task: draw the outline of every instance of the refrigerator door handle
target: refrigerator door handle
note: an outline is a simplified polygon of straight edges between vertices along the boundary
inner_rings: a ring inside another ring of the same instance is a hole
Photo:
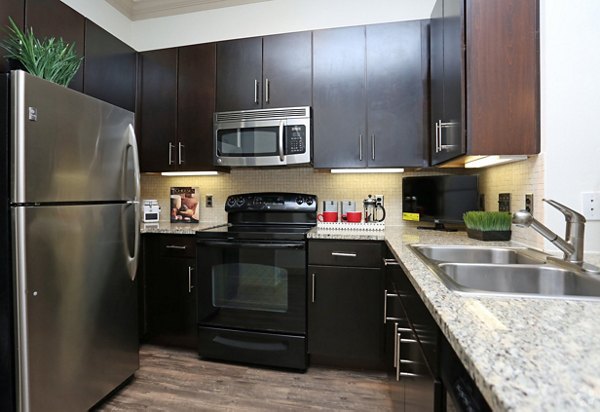
[[[133,174],[135,194],[133,200],[127,201],[127,206],[134,206],[134,242],[133,253],[128,250],[127,263],[129,276],[133,282],[136,276],[139,258],[141,208],[140,203],[140,169],[139,164],[138,149],[135,132],[132,124],[128,125],[128,140],[126,150],[131,149],[133,158]],[[124,157],[127,161],[127,156]]]

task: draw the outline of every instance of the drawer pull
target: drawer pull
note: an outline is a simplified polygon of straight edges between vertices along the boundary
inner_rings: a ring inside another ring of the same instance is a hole
[[[332,252],[331,254],[332,256],[343,257],[357,257],[357,255],[356,253],[338,252]]]
[[[171,245],[166,245],[165,247],[166,249],[181,250],[186,250],[187,248],[187,246]]]
[[[383,260],[384,266],[399,266],[399,263],[394,259],[390,259],[384,258]]]

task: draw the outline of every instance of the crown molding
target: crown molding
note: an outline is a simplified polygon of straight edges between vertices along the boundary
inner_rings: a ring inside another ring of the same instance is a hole
[[[131,20],[133,21],[195,12],[237,6],[247,4],[262,2],[271,0],[104,0]]]

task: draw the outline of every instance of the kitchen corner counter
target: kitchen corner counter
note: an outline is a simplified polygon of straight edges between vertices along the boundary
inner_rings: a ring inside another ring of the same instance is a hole
[[[227,222],[200,222],[196,224],[186,223],[172,223],[168,221],[161,221],[157,223],[142,223],[140,230],[142,234],[147,234],[151,233],[158,234],[167,234],[190,235],[194,235],[198,231],[207,229],[216,226],[225,225]]]
[[[385,240],[450,343],[467,369],[493,410],[534,410],[538,411],[597,410],[600,400],[600,301],[539,298],[519,298],[472,296],[460,295],[449,290],[436,276],[407,246],[414,243],[429,244],[459,244],[497,246],[517,245],[513,242],[482,242],[468,238],[464,232],[451,233],[419,230],[410,226],[387,226],[385,232],[372,233],[359,231],[313,229],[309,234],[309,239]]]

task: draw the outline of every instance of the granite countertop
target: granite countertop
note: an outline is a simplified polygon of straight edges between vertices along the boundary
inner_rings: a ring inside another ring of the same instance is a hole
[[[536,411],[597,410],[600,404],[600,306],[600,301],[533,298],[516,298],[460,295],[449,290],[436,276],[407,246],[413,244],[522,245],[512,242],[482,242],[468,238],[464,232],[452,232],[422,231],[410,226],[387,226],[385,231],[338,230],[314,228],[308,234],[309,239],[363,240],[386,241],[446,337],[464,364],[493,410],[532,410]],[[142,225],[142,233],[190,234],[225,222],[201,222],[197,224],[175,224],[161,222],[157,225]],[[600,264],[600,254],[585,257],[590,263]]]
[[[493,410],[534,410],[538,411],[593,410],[600,408],[600,312],[600,301],[534,298],[472,297],[457,294],[447,289],[436,276],[406,245],[415,243],[432,244],[519,245],[513,242],[482,242],[468,238],[464,232],[450,233],[418,230],[409,226],[386,227],[385,233],[374,233],[340,230],[334,232],[315,228],[308,234],[311,239],[384,240],[390,247],[443,332],[473,378]],[[597,264],[598,255],[589,260]]]

